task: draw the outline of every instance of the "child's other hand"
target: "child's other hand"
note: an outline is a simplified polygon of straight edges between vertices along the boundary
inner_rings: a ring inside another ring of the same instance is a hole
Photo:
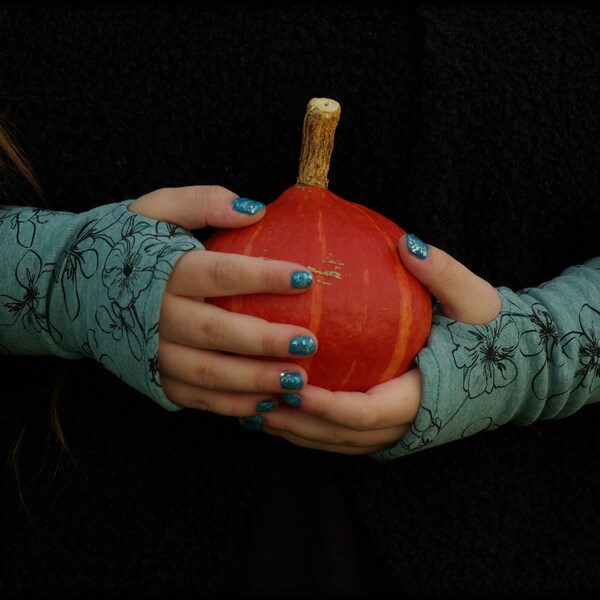
[[[294,384],[306,384],[306,372],[294,363],[286,362],[286,358],[291,357],[290,342],[299,335],[316,341],[309,330],[292,325],[271,323],[255,317],[230,312],[205,302],[205,298],[232,295],[259,293],[294,294],[303,292],[306,287],[294,287],[293,282],[311,277],[303,266],[294,263],[200,250],[186,252],[178,261],[170,276],[162,303],[159,330],[159,372],[162,387],[168,398],[180,406],[201,409],[225,415],[242,416],[253,414],[258,408],[271,406],[277,394],[282,392],[282,372],[291,371]],[[229,228],[243,227],[259,221],[266,212],[263,204],[245,199],[220,186],[191,186],[178,188],[164,188],[142,196],[129,206],[130,210],[147,217],[176,224],[191,230],[209,226]],[[258,357],[279,358],[271,361],[259,360]],[[255,359],[237,355],[257,356]]]

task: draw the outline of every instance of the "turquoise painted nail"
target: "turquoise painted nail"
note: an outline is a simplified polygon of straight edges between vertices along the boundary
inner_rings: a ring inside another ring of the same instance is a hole
[[[288,405],[292,407],[299,407],[301,403],[302,399],[300,395],[295,393],[280,394],[281,399]]]
[[[291,339],[289,346],[289,353],[296,355],[307,356],[313,354],[316,349],[316,345],[315,340],[308,336],[296,336]]]
[[[297,270],[292,273],[291,278],[291,286],[296,289],[303,289],[307,288],[311,286],[313,282],[313,278],[312,274],[308,271]]]
[[[291,390],[296,390],[302,388],[303,384],[303,380],[301,374],[297,372],[282,372],[280,375],[280,385],[282,389]]]
[[[247,198],[235,198],[232,204],[233,208],[236,212],[245,213],[243,214],[253,215],[259,212],[265,208],[265,206],[262,202],[251,200]]]
[[[260,431],[266,422],[266,419],[260,415],[254,415],[243,418],[241,422],[242,427],[254,431]]]
[[[270,399],[265,399],[258,402],[256,406],[256,412],[271,412],[275,410],[277,405],[275,400]]]
[[[407,234],[407,245],[408,249],[412,254],[421,259],[427,258],[429,251],[429,246],[419,238],[413,234]]]

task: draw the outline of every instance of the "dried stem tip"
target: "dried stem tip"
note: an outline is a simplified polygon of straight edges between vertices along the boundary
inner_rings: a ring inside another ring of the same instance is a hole
[[[334,136],[341,112],[340,104],[334,100],[326,98],[312,98],[308,103],[304,119],[300,161],[297,185],[302,186],[318,186],[328,189],[328,173],[330,165],[330,160],[334,144]]]

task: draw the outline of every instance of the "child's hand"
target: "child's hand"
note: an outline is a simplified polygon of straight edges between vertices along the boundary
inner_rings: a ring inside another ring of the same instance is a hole
[[[333,392],[307,384],[293,400],[300,402],[299,407],[293,408],[280,401],[278,408],[266,417],[267,423],[261,428],[264,432],[284,438],[297,445],[327,451],[349,454],[371,453],[389,447],[401,439],[415,419],[421,403],[423,384],[420,370],[416,366],[401,376],[376,386],[365,392]],[[500,310],[500,298],[496,289],[444,252],[434,247],[427,247],[417,239],[404,237],[400,242],[400,254],[405,265],[440,301],[442,314],[467,324],[484,324],[496,318]],[[426,258],[420,258],[408,250],[416,244],[427,253]]]
[[[294,355],[289,352],[292,339],[307,336],[316,341],[309,330],[292,325],[271,323],[255,317],[233,313],[204,302],[207,297],[256,293],[301,294],[311,276],[302,266],[294,263],[198,250],[193,250],[183,255],[176,264],[168,281],[160,313],[158,362],[161,384],[168,399],[181,406],[206,410],[225,415],[246,416],[255,413],[259,402],[267,408],[282,389],[282,373],[289,371],[296,374],[294,383],[306,383],[306,374],[303,369],[284,359]],[[220,186],[192,186],[172,189],[161,189],[143,196],[130,205],[129,210],[147,217],[176,224],[191,230],[208,226],[234,228],[250,225],[260,220],[265,212],[263,204],[249,201],[240,202],[235,194]],[[280,361],[257,360],[236,355],[275,357]],[[301,287],[293,287],[296,281],[301,281]]]

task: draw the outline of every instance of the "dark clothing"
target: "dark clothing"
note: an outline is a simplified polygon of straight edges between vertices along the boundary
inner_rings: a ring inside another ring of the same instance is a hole
[[[217,183],[249,198],[269,202],[296,181],[304,108],[311,97],[332,97],[343,105],[329,177],[331,190],[343,198],[365,204],[451,254],[494,285],[517,289],[538,284],[598,254],[600,175],[600,10],[593,3],[507,4],[445,3],[402,7],[305,4],[288,6],[211,3],[124,7],[96,4],[86,8],[30,6],[7,8],[0,24],[0,81],[7,118],[37,170],[49,207],[76,212],[141,195],[159,187]],[[188,410],[169,413],[89,360],[13,358],[0,361],[2,411],[16,423],[23,417],[28,423],[19,458],[20,489],[8,468],[2,477],[0,592],[186,593],[194,596],[222,591],[350,594],[372,590],[401,594],[590,592],[599,590],[600,448],[597,434],[600,406],[590,405],[567,419],[503,428],[388,462],[309,451],[240,427],[236,420]],[[49,405],[57,373],[66,368],[59,396],[59,420],[74,460],[61,453],[49,430]],[[5,175],[3,203],[40,202],[20,181]],[[9,426],[1,438],[9,454]]]

